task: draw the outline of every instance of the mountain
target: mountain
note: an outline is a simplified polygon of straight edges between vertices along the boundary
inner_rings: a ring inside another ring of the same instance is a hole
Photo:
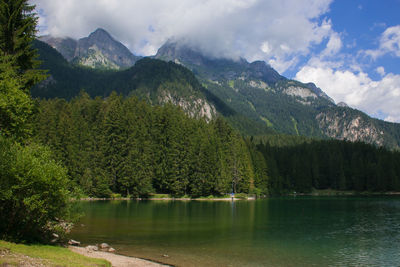
[[[43,42],[36,40],[33,47],[38,50],[39,58],[42,62],[41,68],[49,70],[47,79],[36,86],[31,91],[32,96],[38,98],[59,98],[70,99],[76,96],[83,90],[93,97],[99,96],[104,98],[109,96],[112,91],[125,95],[137,95],[139,98],[147,100],[150,104],[158,105],[170,103],[180,106],[184,111],[193,117],[202,117],[210,120],[216,117],[218,113],[228,117],[231,116],[236,117],[235,112],[202,86],[191,72],[187,68],[171,62],[167,62],[155,59],[145,58],[138,61],[133,67],[119,71],[108,71],[85,68],[72,64],[65,59],[59,52]]]
[[[134,65],[136,61],[141,58],[134,55],[121,43],[113,38],[107,31],[99,28],[87,37],[76,40],[68,37],[63,38],[48,36],[40,37],[40,40],[47,43],[61,53],[64,58],[69,62],[72,62],[76,64],[92,68],[103,69],[112,69],[116,70],[121,69],[125,69]]]
[[[74,39],[41,38],[57,49],[62,55],[58,54],[55,50],[36,41],[44,68],[50,70],[50,77],[32,91],[35,96],[48,98],[53,97],[73,98],[83,89],[93,96],[106,96],[113,90],[127,95],[134,94],[154,104],[169,102],[179,105],[191,116],[202,116],[207,114],[208,120],[220,113],[244,135],[262,135],[274,132],[292,135],[366,142],[381,146],[396,148],[400,147],[400,125],[371,118],[362,112],[351,108],[343,103],[336,105],[332,99],[313,83],[303,83],[285,78],[263,61],[248,62],[244,59],[235,60],[209,57],[197,50],[177,42],[169,41],[162,46],[154,57],[138,61],[136,65],[130,68],[115,72],[104,71],[104,64],[92,64],[93,69],[79,67],[76,62],[87,62],[84,51],[89,51],[91,46],[106,52],[100,53],[111,58],[119,58],[124,62],[128,62],[122,53],[113,53],[110,43],[119,43],[103,30],[99,29],[86,38],[82,38],[74,44]],[[193,101],[201,101],[194,105]]]
[[[178,42],[169,41],[158,50],[155,58],[178,63],[185,66],[193,71],[204,87],[217,96],[236,112],[259,123],[262,123],[280,133],[322,138],[328,137],[342,140],[361,141],[381,146],[400,147],[400,124],[390,123],[372,118],[360,111],[352,109],[343,103],[336,105],[332,99],[313,83],[303,83],[283,77],[271,67],[261,60],[250,63],[243,59],[236,60],[207,57],[198,51]]]

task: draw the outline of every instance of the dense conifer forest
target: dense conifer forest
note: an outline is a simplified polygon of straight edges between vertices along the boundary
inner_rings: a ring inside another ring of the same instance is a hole
[[[152,193],[166,193],[175,196],[188,196],[195,197],[213,195],[223,195],[231,192],[240,193],[254,193],[258,195],[293,193],[291,192],[308,193],[315,189],[326,189],[379,192],[394,191],[400,190],[400,153],[362,143],[355,143],[333,140],[315,140],[307,138],[282,135],[274,135],[255,138],[244,138],[238,133],[221,117],[209,122],[188,117],[180,108],[172,105],[152,106],[136,97],[124,97],[115,93],[104,99],[99,97],[93,99],[82,91],[79,96],[69,101],[61,99],[39,100],[34,125],[34,135],[37,142],[49,146],[56,156],[67,168],[72,182],[71,188],[77,188],[85,195],[97,197],[109,197],[113,193],[134,197],[147,196]]]
[[[52,148],[56,158],[63,162],[67,167],[74,186],[80,189],[89,196],[108,197],[113,193],[119,193],[125,196],[144,196],[155,192],[181,196],[186,195],[195,196],[221,195],[232,192],[249,192],[253,186],[253,169],[250,153],[242,137],[236,133],[223,119],[218,118],[211,122],[190,118],[177,107],[172,105],[152,106],[134,97],[125,98],[114,93],[105,99],[99,97],[92,99],[86,93],[82,93],[69,102],[62,99],[42,100],[38,101],[38,110],[35,121],[35,140]]]
[[[261,144],[257,145],[257,150],[261,152],[266,160],[269,170],[269,188],[271,193],[296,192],[308,193],[315,189],[349,190],[359,192],[375,192],[400,191],[400,153],[376,147],[360,142],[350,142],[334,140],[322,140],[288,146],[272,146],[269,144]]]

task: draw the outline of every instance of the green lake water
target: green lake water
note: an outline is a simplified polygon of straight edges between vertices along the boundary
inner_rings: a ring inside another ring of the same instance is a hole
[[[400,197],[285,197],[251,201],[238,201],[234,202],[218,201],[97,201],[77,203],[85,214],[71,233],[71,238],[78,240],[85,244],[108,243],[121,254],[156,260],[178,266],[359,266],[400,266]]]

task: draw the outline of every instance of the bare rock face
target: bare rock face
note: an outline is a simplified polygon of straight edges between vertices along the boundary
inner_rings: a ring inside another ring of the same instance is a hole
[[[324,92],[313,83],[310,83],[306,84],[307,87],[318,96],[324,98],[329,101],[333,103],[334,103],[334,100],[331,98]]]
[[[379,130],[371,121],[366,121],[360,116],[351,117],[346,114],[346,112],[335,112],[333,113],[319,113],[316,117],[320,127],[327,136],[337,139],[341,140],[356,141],[362,141],[367,143],[371,143],[380,146],[384,145],[384,132]]]
[[[102,66],[109,69],[116,69],[129,67],[134,65],[134,64],[139,58],[135,56],[121,43],[115,40],[108,32],[103,29],[98,29],[87,37],[86,37],[79,40],[75,52],[75,57],[81,65],[83,65],[94,68]]]
[[[301,98],[305,99],[310,98],[317,98],[317,95],[309,89],[307,88],[295,86],[289,86],[288,88],[284,90],[284,93],[288,95],[301,97]]]
[[[76,40],[68,37],[64,38],[59,37],[45,36],[39,38],[40,40],[45,42],[60,52],[67,61],[77,63],[77,64],[93,68],[112,69],[116,69],[127,68],[132,66],[141,58],[134,55],[121,43],[113,38],[107,31],[99,28],[87,37]]]
[[[161,103],[170,103],[175,105],[181,107],[183,111],[191,117],[196,118],[204,118],[209,121],[216,117],[217,112],[215,107],[204,99],[193,96],[187,98],[177,97],[172,95],[171,92],[163,91],[160,95],[158,101]]]

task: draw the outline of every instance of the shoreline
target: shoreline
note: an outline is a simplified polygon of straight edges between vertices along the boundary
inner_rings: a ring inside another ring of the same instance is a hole
[[[193,198],[195,199],[187,198],[86,198],[72,199],[72,201],[89,201],[118,200],[134,200],[141,201],[145,200],[156,201],[242,201],[254,200],[258,199],[253,197],[249,197],[247,198]]]
[[[104,259],[110,262],[113,267],[123,267],[127,266],[146,267],[170,267],[173,265],[168,265],[163,263],[154,261],[149,259],[142,259],[137,257],[129,256],[122,255],[109,252],[88,250],[87,248],[83,247],[72,246],[68,246],[68,249],[73,252],[87,257],[100,259]]]
[[[392,192],[394,191],[386,192],[366,192],[344,191],[337,191],[327,189],[329,190],[319,190],[308,193],[290,193],[277,196],[268,196],[258,197],[250,196],[246,198],[217,198],[182,198],[166,197],[156,198],[158,197],[150,198],[133,198],[121,197],[111,198],[113,197],[105,198],[88,197],[80,198],[74,198],[70,201],[107,201],[114,200],[118,201],[125,200],[147,201],[145,200],[154,201],[251,201],[259,199],[267,199],[273,197],[296,196],[310,196],[314,197],[323,196],[400,196],[400,192]]]

